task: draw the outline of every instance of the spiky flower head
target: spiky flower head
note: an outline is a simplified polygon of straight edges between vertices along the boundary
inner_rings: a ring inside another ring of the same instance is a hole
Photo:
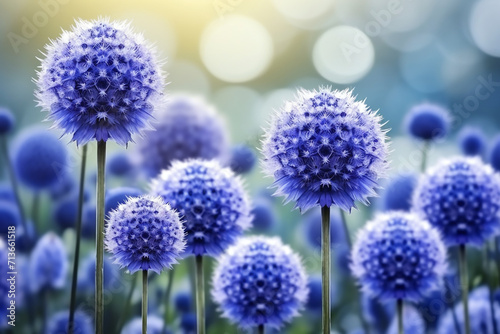
[[[146,195],[139,197],[131,197],[124,204],[120,204],[117,209],[110,213],[106,229],[105,242],[106,247],[113,255],[116,263],[133,273],[139,270],[152,270],[159,274],[164,268],[171,268],[185,247],[184,230],[178,214],[159,197]]]
[[[229,248],[219,259],[213,275],[213,282],[212,295],[215,302],[219,305],[224,317],[244,328],[256,327],[262,325],[272,328],[279,328],[298,314],[305,304],[308,295],[307,278],[300,259],[289,246],[283,244],[279,238],[271,238],[259,236],[240,238],[237,243]]]
[[[422,103],[411,108],[405,118],[405,126],[408,133],[413,137],[422,140],[434,140],[442,138],[448,133],[450,122],[450,118],[448,110],[439,105],[431,103]]]
[[[138,197],[143,195],[143,191],[137,188],[131,187],[119,187],[108,190],[106,194],[105,203],[105,211],[107,215],[113,210],[117,209],[119,205],[125,203],[129,197]]]
[[[257,161],[256,155],[252,148],[247,145],[243,144],[238,144],[231,147],[229,167],[237,174],[242,174],[250,172],[254,167]]]
[[[449,246],[453,245],[468,244],[480,246],[498,230],[500,209],[500,178],[489,165],[485,164],[476,158],[457,157],[440,163],[431,170],[420,180],[414,195],[413,206],[415,211],[425,217],[434,226],[440,230],[444,241]]]
[[[229,168],[223,168],[216,160],[208,161],[196,159],[182,162],[177,161],[172,164],[171,168],[162,172],[159,177],[153,180],[151,186],[151,193],[162,196],[164,200],[177,210],[183,219],[187,237],[187,244],[186,253],[190,255],[203,255],[216,256],[220,254],[250,227],[252,219],[250,212],[250,204],[241,181]]]
[[[147,332],[149,334],[163,334],[163,326],[164,322],[163,319],[155,315],[148,315]],[[126,324],[120,334],[142,334],[142,320],[139,316],[130,321]],[[168,329],[165,334],[172,334]]]
[[[36,95],[39,105],[49,112],[49,118],[80,146],[91,140],[104,141],[111,139],[124,146],[132,139],[132,135],[148,127],[154,107],[164,88],[164,81],[159,64],[151,47],[147,45],[142,36],[133,32],[128,23],[99,19],[94,21],[77,21],[72,30],[63,32],[61,36],[47,46],[36,81],[37,87]]]
[[[225,159],[228,149],[228,137],[224,122],[215,109],[200,97],[187,95],[177,95],[170,98],[169,102],[160,111],[156,117],[159,123],[155,124],[156,130],[147,132],[142,140],[138,142],[138,152],[141,158],[141,164],[150,176],[156,176],[164,169],[169,168],[173,161],[178,160],[182,161],[192,158],[209,159]]]
[[[10,110],[6,109],[7,108],[0,107],[0,136],[2,136],[8,134],[13,128],[15,124],[15,119],[13,115]]]
[[[460,132],[458,138],[459,145],[461,150],[464,155],[469,156],[482,156],[486,148],[487,144],[487,140],[483,132],[480,128],[472,127],[464,127]]]
[[[264,165],[266,172],[275,178],[274,186],[278,189],[275,194],[285,196],[287,202],[296,201],[296,206],[304,211],[316,206],[328,206],[335,205],[347,211],[356,206],[354,201],[368,202],[368,197],[376,195],[374,189],[378,187],[377,181],[384,173],[387,167],[387,156],[386,131],[381,128],[381,117],[367,107],[363,101],[356,101],[349,90],[340,91],[322,88],[318,91],[299,90],[295,101],[288,101],[275,115],[265,136],[263,144]]]
[[[403,333],[420,334],[426,334],[426,328],[424,320],[422,316],[416,308],[410,304],[405,304],[403,310]],[[398,334],[398,321],[397,317],[393,317],[393,319],[389,328],[386,334]],[[452,331],[448,333],[454,333]]]
[[[381,209],[384,211],[410,211],[412,204],[412,199],[415,188],[418,182],[418,176],[414,173],[403,173],[397,175],[389,180],[388,184],[385,187],[381,196]]]
[[[24,130],[15,140],[13,145],[12,162],[17,175],[22,183],[32,189],[38,191],[50,188],[59,182],[64,176],[68,169],[68,154],[65,145],[61,143],[57,136],[43,128],[36,127],[32,127]]]
[[[62,241],[57,235],[52,232],[49,232],[39,239],[34,248],[30,256],[29,269],[30,277],[35,278],[31,280],[31,289],[35,294],[43,289],[60,289],[65,286],[68,267],[67,253]]]
[[[412,301],[417,301],[433,289],[441,285],[446,268],[446,251],[438,231],[431,226],[428,222],[413,214],[398,211],[379,215],[362,228],[353,247],[351,269],[354,275],[358,279],[363,291],[372,296],[384,299],[400,299]]]
[[[69,333],[69,310],[63,310],[65,311],[60,311],[51,316],[48,323],[46,334],[64,334]],[[93,326],[91,318],[85,313],[78,310],[74,313],[73,334],[89,334],[93,333]]]

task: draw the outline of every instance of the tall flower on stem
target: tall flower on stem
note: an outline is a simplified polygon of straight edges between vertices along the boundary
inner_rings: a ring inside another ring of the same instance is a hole
[[[433,228],[428,222],[413,214],[395,211],[386,214],[382,214],[366,224],[359,233],[353,248],[351,270],[359,282],[363,291],[373,297],[384,299],[392,299],[397,301],[398,326],[399,334],[403,334],[403,301],[418,301],[426,294],[442,284],[446,268],[446,251],[437,229]]]
[[[251,226],[250,204],[240,179],[228,168],[223,168],[217,161],[190,160],[183,162],[174,162],[170,169],[162,172],[157,178],[152,181],[151,190],[153,194],[162,196],[166,202],[179,212],[184,221],[187,238],[186,254],[195,256],[196,270],[196,301],[198,334],[205,334],[205,298],[203,260],[204,256],[218,256]]]
[[[143,334],[147,332],[147,293],[148,271],[152,270],[158,274],[165,268],[171,269],[173,264],[177,263],[177,259],[185,247],[184,230],[178,214],[159,197],[147,196],[132,198],[110,213],[109,220],[106,230],[106,248],[114,255],[115,263],[127,268],[132,275],[137,271],[142,271],[143,292],[142,297],[142,324]]]
[[[463,295],[464,326],[466,334],[470,333],[468,306],[468,276],[466,258],[466,245],[471,245],[479,247],[498,231],[498,219],[500,212],[500,178],[489,165],[482,163],[479,158],[469,158],[459,157],[451,160],[445,160],[428,172],[420,181],[414,194],[413,205],[414,210],[423,216],[440,231],[447,246],[458,246],[461,284],[464,288]]]
[[[322,88],[318,91],[299,90],[295,100],[286,102],[274,117],[266,133],[263,144],[264,168],[275,180],[276,194],[285,196],[287,202],[295,201],[297,207],[304,211],[317,206],[321,206],[322,220],[323,334],[330,334],[330,326],[330,208],[333,204],[348,212],[355,206],[355,200],[367,204],[369,196],[375,196],[375,190],[378,186],[378,180],[386,171],[388,150],[386,142],[386,131],[381,128],[381,117],[367,107],[363,101],[356,101],[349,90],[340,91]]]
[[[102,291],[103,277],[103,245],[106,142],[111,139],[122,145],[127,145],[132,139],[132,135],[148,127],[154,105],[164,88],[164,83],[159,64],[152,49],[147,45],[141,36],[132,32],[128,24],[100,19],[95,21],[78,21],[71,31],[66,31],[57,39],[48,45],[38,74],[36,95],[40,106],[49,112],[49,118],[79,145],[83,145],[92,140],[97,140],[98,174],[97,178],[96,271],[96,333],[102,333],[103,315],[103,295]]]

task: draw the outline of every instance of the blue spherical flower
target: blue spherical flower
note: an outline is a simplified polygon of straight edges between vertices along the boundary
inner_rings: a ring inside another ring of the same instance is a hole
[[[228,168],[224,168],[216,161],[189,160],[184,162],[174,162],[169,170],[163,171],[159,177],[152,182],[151,193],[162,196],[167,203],[177,210],[183,219],[187,237],[186,254],[217,256],[231,244],[247,229],[251,226],[250,205],[240,179]]]
[[[162,334],[163,326],[164,322],[162,318],[155,315],[147,315],[147,334]],[[128,322],[122,329],[121,334],[142,334],[142,319],[139,317],[137,317]],[[172,334],[168,329],[166,334]]]
[[[76,190],[76,184],[75,180],[71,174],[72,173],[64,173],[58,180],[54,185],[50,187],[49,191],[51,196],[53,200],[60,200],[69,195]]]
[[[75,227],[77,218],[78,204],[78,196],[72,195],[56,203],[53,214],[54,221],[59,227],[62,230]]]
[[[26,230],[23,225],[24,224],[20,224],[16,229],[16,248],[22,252],[26,252],[30,251],[33,245],[37,238],[37,231],[35,226],[32,221],[28,220],[26,223]]]
[[[304,233],[303,235],[309,246],[315,249],[321,249],[321,226],[322,222],[321,213],[317,210],[304,217]],[[331,245],[344,243],[346,240],[342,219],[340,214],[338,210],[331,210],[330,215],[330,241]]]
[[[190,96],[179,95],[171,98],[157,117],[156,131],[147,132],[142,140],[138,143],[139,153],[141,157],[141,162],[147,173],[151,176],[156,176],[164,169],[169,168],[173,161],[178,160],[182,161],[192,158],[209,159],[224,159],[228,149],[228,139],[224,122],[213,107],[209,105],[201,98]]]
[[[132,162],[129,156],[124,152],[118,152],[109,157],[106,166],[107,170],[109,174],[117,177],[123,177],[131,174],[134,167]]]
[[[410,305],[404,305],[403,312],[403,332],[411,334],[426,334],[426,329],[424,320],[421,315],[417,309]],[[396,317],[394,317],[388,330],[386,334],[398,334],[398,321]],[[452,331],[448,333],[455,333]]]
[[[273,206],[269,199],[263,197],[259,197],[253,201],[253,206],[251,211],[251,215],[253,216],[252,224],[252,228],[256,231],[264,232],[270,230],[276,223],[277,218],[273,208]]]
[[[66,250],[62,241],[56,234],[49,232],[39,239],[34,248],[31,254],[29,266],[30,277],[35,278],[31,282],[31,289],[35,293],[43,289],[59,289],[63,288],[66,282],[68,263]]]
[[[387,214],[381,214],[362,228],[353,247],[351,269],[354,275],[358,279],[363,291],[372,296],[384,299],[402,299],[412,301],[418,301],[427,293],[441,285],[446,268],[446,250],[438,232],[426,221],[413,214],[401,212],[392,212]]]
[[[272,328],[279,328],[298,314],[305,304],[308,295],[307,278],[300,259],[288,246],[283,244],[279,238],[269,238],[260,236],[240,238],[237,243],[229,248],[219,259],[213,277],[213,284],[212,295],[215,302],[219,304],[224,316],[244,329],[261,325]]]
[[[12,130],[15,125],[15,119],[11,111],[5,108],[0,107],[0,136],[4,135],[8,133]]]
[[[458,138],[459,145],[461,150],[464,155],[471,156],[482,156],[485,150],[487,145],[486,141],[487,141],[483,131],[478,128],[470,127],[466,127],[460,131]]]
[[[40,105],[49,112],[49,116],[64,133],[72,135],[72,140],[82,145],[93,139],[100,141],[114,140],[121,145],[125,145],[132,140],[131,136],[148,127],[156,101],[163,91],[164,82],[160,67],[151,48],[146,44],[141,35],[133,33],[128,24],[101,19],[96,21],[78,21],[71,31],[67,31],[46,47],[46,57],[42,62],[38,75],[36,96]]]
[[[7,321],[10,319],[7,317],[9,310],[6,308],[10,306],[10,299],[8,298],[10,287],[10,283],[7,279],[9,278],[8,272],[10,272],[8,265],[8,250],[7,245],[3,238],[0,238],[0,318],[0,329],[8,327]],[[17,302],[17,299],[14,300]]]
[[[193,298],[191,293],[186,291],[181,291],[177,293],[176,293],[174,297],[174,305],[177,312],[182,313],[187,313],[192,311],[192,308]]]
[[[361,307],[363,316],[368,325],[375,330],[375,333],[386,333],[386,331],[389,326],[395,311],[394,302],[387,303],[381,302],[378,298],[374,298],[366,293],[362,293],[361,298]]]
[[[66,150],[66,146],[61,143],[57,136],[45,129],[37,128],[28,128],[15,140],[12,161],[20,181],[27,186],[37,191],[54,186],[67,173],[68,165],[68,155]]]
[[[439,229],[445,243],[449,245],[469,244],[480,246],[486,240],[495,234],[499,227],[500,201],[500,177],[496,175],[491,167],[482,163],[478,158],[469,158],[460,157],[444,161],[427,173],[420,181],[415,192],[413,203],[414,209],[428,220],[431,224]]]
[[[242,144],[234,145],[231,149],[229,166],[234,172],[238,174],[242,174],[250,172],[256,164],[257,160],[256,154],[254,152],[249,146]]]
[[[382,194],[381,199],[381,209],[384,211],[396,211],[400,210],[405,211],[410,211],[414,190],[418,182],[418,176],[413,173],[402,173],[404,174],[399,174],[390,180]]]
[[[79,290],[82,290],[92,294],[95,292],[95,278],[96,258],[95,253],[90,253],[84,260],[78,276],[78,286]],[[103,264],[104,280],[103,285],[104,289],[111,289],[115,283],[119,281],[120,276],[118,271],[109,258],[105,256],[104,259]]]
[[[493,139],[492,146],[490,153],[490,163],[492,166],[496,171],[500,171],[500,136],[497,136],[497,137]]]
[[[194,334],[196,331],[197,326],[197,322],[196,315],[192,313],[186,313],[181,316],[180,325],[183,334]]]
[[[263,145],[264,165],[266,170],[275,180],[274,185],[277,189],[276,194],[286,196],[286,202],[296,201],[296,206],[305,211],[315,206],[328,206],[335,205],[347,211],[355,206],[355,201],[368,202],[368,197],[376,195],[375,190],[378,186],[377,180],[383,175],[387,167],[387,159],[388,151],[385,133],[380,124],[381,118],[361,101],[356,101],[349,90],[339,91],[323,88],[318,91],[299,90],[297,99],[287,103],[278,111],[266,133]]]
[[[129,198],[124,204],[120,204],[117,209],[110,213],[106,230],[105,241],[106,247],[114,256],[116,263],[133,273],[139,270],[152,270],[159,274],[165,268],[171,268],[173,264],[177,263],[176,259],[185,248],[184,230],[178,214],[159,197],[145,196]]]
[[[0,183],[0,200],[4,200],[9,201],[16,202],[16,199],[15,194],[11,186],[5,183]]]
[[[129,197],[137,197],[142,195],[143,193],[142,191],[136,188],[128,187],[118,187],[108,191],[105,198],[105,211],[108,216],[110,212],[117,209],[119,205],[125,203]]]
[[[473,299],[469,298],[468,304],[469,310],[470,333],[479,333],[492,334],[494,333],[492,320],[492,316],[489,299]],[[455,333],[455,323],[453,319],[454,316],[451,309],[450,309],[441,320],[438,327],[437,334],[444,334]],[[459,328],[464,328],[464,321],[463,302],[456,305],[454,310]],[[497,324],[497,328],[500,328],[500,306],[496,302],[493,306],[494,308],[495,320]]]
[[[90,204],[90,203],[84,205],[82,215],[82,219],[81,234],[83,238],[92,239],[95,237],[96,229],[96,208],[95,203]]]
[[[60,311],[51,316],[48,323],[46,334],[64,334],[68,333],[69,321],[69,310],[63,310],[65,311]],[[73,334],[89,334],[93,333],[93,327],[91,318],[88,315],[81,311],[77,310],[74,315]]]
[[[21,220],[18,206],[14,203],[10,201],[0,200],[0,236],[6,237],[9,231],[9,227],[13,226],[15,229],[19,225]]]
[[[418,139],[425,140],[433,140],[445,137],[449,129],[450,119],[448,110],[438,105],[429,103],[423,103],[413,107],[406,116],[405,121],[406,129],[410,135]]]

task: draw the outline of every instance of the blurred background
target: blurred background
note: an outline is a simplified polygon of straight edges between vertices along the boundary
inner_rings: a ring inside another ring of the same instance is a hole
[[[19,132],[32,124],[50,128],[50,122],[42,123],[46,115],[35,105],[33,80],[45,45],[71,27],[77,19],[95,19],[99,17],[130,21],[135,31],[143,33],[146,39],[155,44],[168,76],[167,97],[183,92],[199,95],[211,103],[225,120],[232,144],[245,144],[258,157],[261,137],[271,114],[300,88],[313,89],[323,86],[351,89],[374,110],[379,110],[387,124],[392,148],[390,176],[405,172],[419,172],[422,145],[407,137],[403,126],[405,114],[414,105],[425,101],[440,104],[449,110],[452,121],[449,135],[432,146],[429,152],[429,166],[440,157],[461,153],[456,137],[465,125],[481,128],[490,144],[498,129],[500,98],[500,1],[430,0],[229,0],[135,1],[19,0],[0,3],[0,105],[9,109],[16,115],[16,126],[9,139],[14,139]],[[320,272],[320,254],[303,235],[309,213],[303,216],[290,205],[283,206],[280,199],[269,197],[271,180],[265,177],[257,164],[243,175],[247,188],[255,202],[271,207],[272,217],[268,217],[269,225],[249,232],[278,235],[303,256],[308,272],[313,276]],[[356,289],[346,268],[345,257],[340,256],[334,268],[334,289],[333,296],[335,329],[343,334],[362,328]],[[22,189],[23,204],[30,209],[35,198],[39,209],[36,217],[39,236],[50,230],[57,231],[67,247],[68,261],[72,264],[73,230],[56,227],[56,211],[61,202],[74,194],[70,190],[61,199],[45,193],[35,196],[26,189]],[[106,322],[109,333],[114,333],[116,323],[120,321],[121,311],[109,305],[120,305],[127,297],[132,280],[129,274],[116,272],[121,283],[107,297]],[[318,329],[319,315],[312,305],[281,332],[288,333],[315,333]],[[167,326],[174,332],[189,333],[189,315],[195,310],[191,306],[183,310],[176,308],[172,297]],[[167,274],[155,277],[151,290],[151,312],[162,318],[165,306],[162,298],[167,282]],[[352,212],[347,218],[352,234],[381,207],[375,199],[373,205]],[[173,296],[182,292],[190,293],[189,263],[182,263],[174,275]],[[124,186],[147,190],[147,179],[111,175],[107,183],[108,189]],[[238,329],[219,317],[214,307],[209,307],[209,333],[236,333]],[[68,307],[69,275],[65,288],[50,295],[46,310],[50,314]],[[72,178],[76,180],[78,174],[79,152],[73,143],[67,145],[70,156]],[[90,145],[87,179],[95,179],[95,143]],[[20,323],[15,332],[28,332],[29,312],[19,311]],[[127,320],[140,315],[138,289],[132,295],[132,308]],[[108,151],[108,157],[136,150],[133,142],[127,149],[111,144]],[[83,242],[82,259],[92,255],[93,243],[92,239]],[[78,301],[84,307],[90,297],[82,292]],[[4,162],[0,174],[4,182],[8,180]],[[333,251],[345,255],[344,246],[340,243]],[[488,143],[482,157],[487,161],[490,148]],[[91,198],[96,190],[89,184],[88,193]],[[69,143],[69,138],[63,137],[62,142]],[[132,166],[135,159],[129,155]]]

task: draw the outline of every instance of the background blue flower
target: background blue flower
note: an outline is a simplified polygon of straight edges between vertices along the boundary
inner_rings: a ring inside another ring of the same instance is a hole
[[[421,140],[435,140],[446,136],[449,130],[450,120],[449,111],[443,107],[436,104],[428,103],[424,103],[413,106],[406,116],[405,121],[405,127],[409,134],[414,137]]]
[[[51,316],[49,320],[47,329],[46,334],[64,334],[68,333],[69,317],[69,310],[63,310],[65,311],[60,311]],[[93,324],[91,319],[88,315],[81,311],[77,310],[74,317],[74,321],[73,334],[90,334],[94,332]]]
[[[11,111],[6,108],[0,107],[0,136],[8,133],[12,130],[15,125],[15,118]]]
[[[460,132],[458,136],[458,142],[461,150],[464,155],[471,156],[482,156],[485,152],[487,145],[487,141],[486,137],[484,133],[480,128],[467,126],[463,128]]]
[[[382,192],[380,202],[380,207],[382,211],[396,211],[400,210],[405,211],[410,211],[412,203],[412,197],[416,186],[418,182],[418,176],[414,173],[402,173],[391,178],[385,188]]]
[[[252,148],[247,145],[243,144],[238,144],[231,147],[229,167],[237,174],[242,174],[250,172],[254,167],[257,162],[257,158],[255,153]]]
[[[164,320],[160,316],[148,314],[148,318],[147,331],[148,334],[162,334]],[[140,317],[136,317],[128,322],[124,327],[120,334],[142,334],[142,320]],[[171,331],[167,330],[166,334],[171,334]]]
[[[419,334],[425,334],[426,330],[425,323],[421,315],[417,309],[411,305],[405,304],[403,310],[403,327],[404,333]],[[393,317],[391,324],[386,334],[398,334],[398,329],[397,318]],[[452,331],[448,333],[453,333]]]

